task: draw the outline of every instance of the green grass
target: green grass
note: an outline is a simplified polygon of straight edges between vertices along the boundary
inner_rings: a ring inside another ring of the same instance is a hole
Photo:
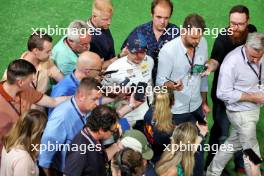
[[[56,26],[63,27],[67,27],[70,22],[75,19],[87,19],[91,13],[91,6],[92,0],[80,0],[76,1],[72,0],[28,0],[18,1],[12,0],[8,1],[4,0],[0,0],[0,23],[1,21],[0,29],[1,33],[0,34],[1,43],[0,48],[0,61],[1,59],[0,71],[1,75],[10,61],[16,58],[19,58],[22,52],[26,50],[26,44],[28,36],[33,32],[31,28],[38,28],[42,27],[47,28],[49,24],[52,28]],[[260,32],[264,32],[264,22],[263,18],[264,6],[263,0],[225,0],[221,1],[215,0],[173,0],[174,4],[174,13],[170,21],[178,25],[181,25],[186,15],[190,13],[197,13],[203,16],[209,28],[216,27],[226,27],[228,20],[228,12],[233,5],[240,4],[244,4],[250,9],[251,23],[256,25],[256,26]],[[113,0],[114,8],[114,14],[111,29],[115,42],[116,51],[119,52],[119,49],[124,39],[133,28],[138,25],[146,22],[151,19],[150,10],[150,4],[151,0]],[[262,157],[264,154],[264,141],[262,137],[264,133],[263,125],[264,127],[264,110],[262,109],[260,120],[257,127],[258,140],[259,140]],[[209,48],[209,56],[215,38],[207,37]],[[53,36],[54,44],[59,40],[61,36]],[[227,167],[231,169],[234,166],[230,163]],[[208,120],[211,127],[211,113]],[[213,75],[209,77],[210,82],[212,81]],[[212,104],[210,99],[210,105]]]

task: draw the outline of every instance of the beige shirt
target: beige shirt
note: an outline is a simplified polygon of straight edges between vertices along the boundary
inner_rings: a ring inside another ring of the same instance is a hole
[[[12,149],[7,153],[5,149],[5,148],[2,149],[1,168],[0,175],[3,176],[38,176],[39,174],[39,170],[36,164],[32,159],[29,154],[29,153],[24,150],[16,148]]]

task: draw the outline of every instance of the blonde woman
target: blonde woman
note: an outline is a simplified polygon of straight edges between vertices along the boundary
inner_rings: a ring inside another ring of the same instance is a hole
[[[174,98],[173,93],[167,90],[162,92],[162,91],[159,92],[154,94],[154,101],[153,106],[149,109],[145,115],[144,120],[144,132],[149,142],[152,146],[152,148],[154,152],[154,156],[152,160],[154,163],[159,160],[159,159],[165,148],[164,145],[170,144],[170,136],[171,136],[175,126],[172,123],[172,117],[171,108],[174,102]]]
[[[203,137],[207,134],[208,130],[208,129],[207,125],[202,125],[196,124],[200,132],[198,134],[198,131],[195,125],[190,122],[186,122],[188,123],[183,123],[177,126],[174,131],[171,138],[171,145],[169,146],[169,150],[165,149],[167,150],[162,154],[161,159],[157,162],[156,167],[156,171],[158,175],[163,176],[190,176],[192,175],[195,162],[194,155],[197,149],[197,145],[192,145],[195,144],[200,144],[200,141],[201,143]]]
[[[36,163],[36,159],[38,152],[41,136],[45,126],[47,117],[42,111],[36,110],[31,110],[24,114],[17,122],[9,133],[4,138],[2,153],[1,164],[1,176],[35,176],[39,175],[39,171]]]

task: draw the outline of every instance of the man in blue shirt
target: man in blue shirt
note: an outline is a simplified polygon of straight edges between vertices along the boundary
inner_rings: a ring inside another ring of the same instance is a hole
[[[67,76],[61,81],[54,86],[53,85],[50,97],[66,96],[69,96],[74,95],[79,85],[81,80],[86,77],[92,77],[98,79],[101,72],[102,64],[101,58],[95,53],[87,51],[86,51],[81,54],[77,60],[77,66],[75,70],[69,75]],[[49,108],[49,116],[53,109],[53,108]]]
[[[65,163],[65,159],[67,148],[67,144],[69,145],[76,134],[83,128],[85,124],[90,111],[96,107],[99,97],[101,97],[101,92],[99,91],[100,83],[96,79],[88,77],[90,78],[84,78],[80,83],[74,97],[55,108],[53,112],[50,114],[49,119],[41,140],[41,145],[45,146],[45,150],[40,151],[39,160],[39,165],[44,168],[45,173],[48,175],[52,173],[57,173],[59,174],[63,171]],[[47,147],[52,145],[54,147]]]
[[[127,45],[127,41],[130,35],[131,35],[135,32],[143,34],[146,39],[147,45],[147,50],[146,54],[152,57],[154,61],[154,67],[152,73],[153,82],[155,83],[157,70],[158,59],[158,54],[163,45],[169,41],[177,37],[180,33],[179,28],[175,25],[171,23],[169,23],[169,20],[172,14],[173,10],[173,3],[169,0],[153,0],[152,4],[151,5],[152,21],[149,22],[141,25],[137,27],[132,31],[124,42],[121,48],[123,49],[122,55],[124,52],[125,54],[125,48]]]

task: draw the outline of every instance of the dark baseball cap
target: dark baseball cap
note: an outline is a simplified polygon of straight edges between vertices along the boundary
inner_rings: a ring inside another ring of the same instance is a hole
[[[128,50],[132,53],[142,52],[146,52],[147,46],[146,40],[144,36],[143,34],[142,36],[142,34],[138,32],[136,32],[132,33],[129,37],[127,42],[127,46]]]

